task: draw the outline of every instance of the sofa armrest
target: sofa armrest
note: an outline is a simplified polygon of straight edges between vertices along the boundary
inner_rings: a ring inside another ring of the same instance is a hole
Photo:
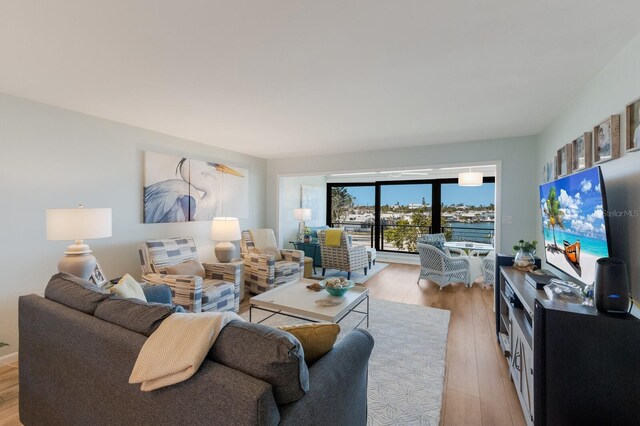
[[[334,346],[332,350],[309,368],[309,378],[310,388],[306,395],[296,402],[280,406],[280,411],[282,419],[281,425],[297,425],[301,424],[314,425],[367,425],[367,401],[368,363],[374,344],[373,337],[366,331],[359,328],[350,332]]]
[[[142,277],[143,280],[152,284],[167,284],[171,289],[173,297],[173,304],[182,306],[186,310],[196,313],[201,312],[202,302],[202,278],[198,276],[188,275],[175,275],[153,274],[144,274]]]

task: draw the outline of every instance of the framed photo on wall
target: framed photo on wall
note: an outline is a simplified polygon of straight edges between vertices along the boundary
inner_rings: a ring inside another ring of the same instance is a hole
[[[585,133],[572,141],[572,171],[576,171],[591,167],[592,165],[592,132],[585,132]]]
[[[626,151],[634,151],[640,149],[640,97],[626,106]]]
[[[89,278],[89,281],[99,286],[99,287],[103,287],[107,282],[107,280],[103,271],[98,262],[96,262],[96,265]]]
[[[593,141],[594,159],[594,164],[602,163],[620,157],[620,116],[616,114],[617,115],[612,115],[594,127],[593,133],[594,143]]]
[[[572,144],[568,144],[558,150],[557,157],[557,162],[558,176],[564,176],[570,174],[572,165],[571,160],[572,156],[571,154],[572,148]]]
[[[552,171],[551,176],[552,176],[554,180],[558,178],[558,159],[557,154],[556,157],[555,155],[551,164],[552,166]]]

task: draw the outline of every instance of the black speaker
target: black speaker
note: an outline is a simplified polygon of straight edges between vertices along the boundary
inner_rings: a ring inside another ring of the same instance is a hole
[[[622,260],[615,258],[601,258],[597,260],[594,293],[596,307],[598,311],[606,313],[627,313],[629,306],[629,286],[626,265]]]

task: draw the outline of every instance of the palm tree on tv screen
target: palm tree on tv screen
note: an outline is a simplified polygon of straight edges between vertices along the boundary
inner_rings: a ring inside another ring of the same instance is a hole
[[[564,230],[565,228],[562,219],[564,212],[560,210],[560,204],[557,196],[555,187],[552,187],[549,192],[545,205],[544,212],[549,218],[547,225],[552,231],[554,243],[554,249],[558,249],[555,233],[555,227],[557,226]]]

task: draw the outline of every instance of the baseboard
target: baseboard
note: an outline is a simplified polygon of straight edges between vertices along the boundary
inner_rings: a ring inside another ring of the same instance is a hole
[[[419,265],[420,263],[419,257],[417,254],[399,253],[395,253],[377,251],[376,261],[392,263],[399,263],[406,264]]]
[[[13,364],[18,362],[18,352],[14,352],[4,356],[0,357],[0,365],[6,365]]]

